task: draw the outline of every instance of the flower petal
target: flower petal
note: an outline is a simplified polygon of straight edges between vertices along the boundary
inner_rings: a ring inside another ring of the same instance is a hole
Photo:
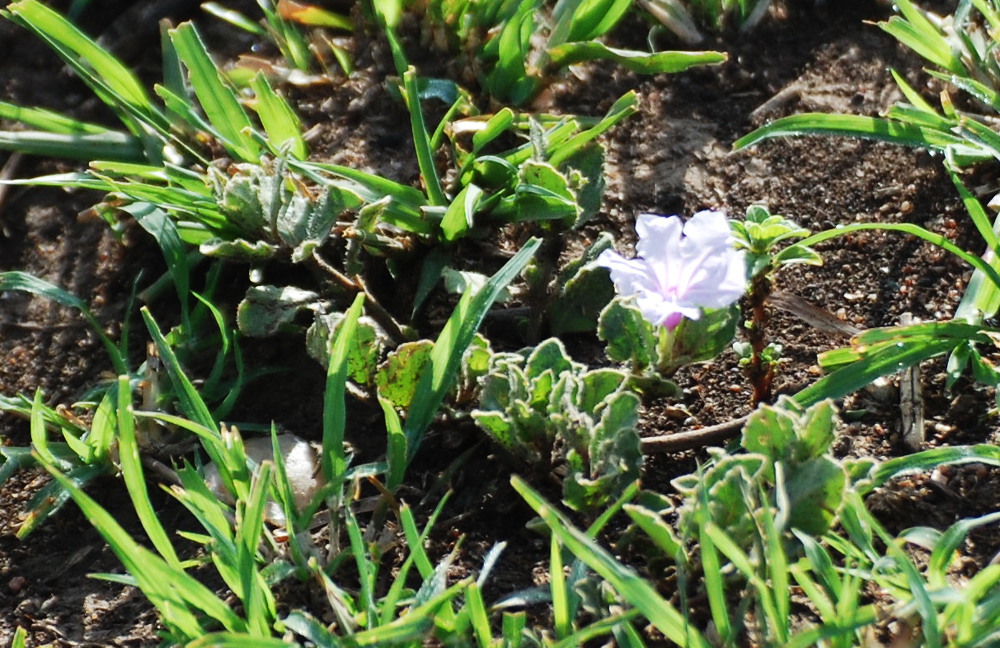
[[[684,237],[695,249],[714,248],[731,248],[733,244],[733,238],[726,214],[720,211],[704,210],[693,215],[684,226]]]
[[[596,258],[595,265],[609,269],[612,281],[618,293],[624,296],[628,296],[640,293],[657,293],[657,280],[646,262],[642,259],[626,259],[616,252],[609,250],[605,250]]]
[[[637,219],[636,230],[639,237],[636,247],[637,255],[649,263],[660,285],[661,292],[669,291],[669,287],[680,270],[682,253],[681,249],[683,224],[680,218],[676,216],[665,217],[652,214],[640,214]]]
[[[651,214],[639,214],[636,224],[638,258],[629,260],[612,251],[604,251],[596,261],[597,265],[608,268],[618,294],[625,296],[634,296],[638,307],[644,318],[657,326],[664,326],[671,330],[677,326],[682,318],[699,319],[703,308],[720,308],[732,304],[744,294],[747,286],[745,253],[735,249],[727,217],[723,212],[706,210],[696,214],[685,224],[676,216],[664,217]]]

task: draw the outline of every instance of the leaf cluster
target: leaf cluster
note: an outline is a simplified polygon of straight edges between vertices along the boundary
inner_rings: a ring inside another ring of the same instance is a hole
[[[632,71],[649,74],[680,72],[695,66],[717,64],[726,61],[726,55],[718,52],[644,52],[612,48],[597,40],[609,33],[631,7],[633,0],[559,0],[548,15],[543,0],[516,2],[505,0],[474,1],[466,0],[433,0],[429,4],[427,13],[431,26],[450,49],[463,49],[471,61],[481,85],[496,101],[515,106],[528,104],[548,85],[555,74],[574,63],[595,60],[610,60]]]
[[[843,501],[843,493],[848,483],[846,470],[829,452],[834,436],[834,407],[828,400],[805,410],[784,396],[776,406],[763,405],[751,415],[743,431],[741,445],[747,452],[737,455],[717,454],[711,467],[702,473],[678,478],[673,484],[685,497],[685,503],[679,510],[681,533],[694,537],[701,517],[715,523],[738,543],[745,543],[755,535],[755,514],[762,507],[774,507],[779,531],[789,534],[793,528],[811,535],[822,535],[832,526]]]
[[[601,312],[598,323],[598,335],[607,345],[605,351],[609,359],[629,365],[629,383],[643,393],[667,395],[676,393],[678,387],[667,378],[682,366],[714,358],[728,347],[735,336],[739,313],[738,305],[717,309],[705,309],[700,320],[683,319],[672,333],[647,321],[633,301],[627,298],[615,297]]]
[[[779,250],[778,244],[794,239],[802,239],[810,234],[809,230],[780,215],[772,215],[767,207],[762,205],[751,205],[747,210],[745,219],[741,221],[733,219],[730,223],[737,246],[747,251],[747,278],[752,278],[762,273],[769,274],[784,266],[798,264],[821,265],[822,259],[816,251],[796,243],[790,244]]]
[[[519,353],[497,353],[492,356],[482,383],[479,408],[472,412],[473,419],[500,446],[516,458],[544,474],[559,466],[566,467],[563,482],[564,501],[577,511],[592,512],[611,501],[639,476],[642,458],[636,426],[638,419],[638,398],[625,389],[626,375],[611,369],[587,370],[585,366],[572,360],[559,340],[552,338]]]

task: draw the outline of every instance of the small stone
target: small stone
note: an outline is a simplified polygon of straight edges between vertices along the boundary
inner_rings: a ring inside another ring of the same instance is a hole
[[[899,392],[897,387],[888,378],[883,376],[864,387],[864,391],[875,400],[879,402],[886,403],[897,402],[899,398]]]
[[[27,579],[23,576],[18,575],[10,579],[8,586],[11,591],[16,594],[20,592],[27,584]]]
[[[934,426],[935,433],[940,437],[945,437],[949,435],[955,431],[956,427],[952,425],[948,425],[941,422],[937,422]]]
[[[15,614],[20,616],[33,614],[38,610],[39,604],[38,599],[33,597],[23,598],[15,609]]]
[[[948,476],[938,469],[935,469],[930,476],[930,480],[941,485],[946,486],[948,485],[949,480]]]
[[[296,506],[300,510],[304,509],[310,502],[313,497],[325,483],[320,470],[320,460],[318,454],[308,442],[292,434],[278,434],[279,448],[285,463],[285,468]],[[259,465],[263,461],[273,461],[272,443],[270,437],[256,437],[243,441],[246,455]],[[204,468],[205,480],[210,490],[223,501],[231,504],[234,500],[224,487],[218,469],[213,463],[208,463]],[[285,524],[285,517],[282,508],[277,502],[270,500],[265,507],[265,519],[274,524],[281,526]]]

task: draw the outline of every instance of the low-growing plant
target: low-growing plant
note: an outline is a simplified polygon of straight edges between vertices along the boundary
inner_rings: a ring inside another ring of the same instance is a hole
[[[595,262],[598,266],[608,268],[619,297],[613,300],[599,316],[598,335],[607,343],[606,354],[613,360],[630,364],[631,382],[638,388],[651,393],[672,393],[676,388],[666,379],[684,365],[713,358],[729,346],[735,335],[739,309],[735,302],[746,292],[747,276],[745,253],[736,249],[728,220],[721,212],[704,211],[697,214],[683,225],[679,216],[663,217],[650,214],[641,214],[635,224],[639,237],[636,259],[627,260],[610,250],[601,253]]]
[[[818,253],[811,249],[795,243],[788,245],[779,251],[777,244],[806,237],[810,232],[781,216],[771,214],[765,206],[755,205],[748,208],[744,221],[731,220],[738,247],[746,250],[749,284],[745,309],[748,314],[744,326],[747,331],[747,341],[734,343],[734,348],[740,356],[740,361],[753,388],[752,405],[772,401],[772,383],[777,369],[781,351],[781,346],[768,341],[767,327],[769,316],[766,303],[774,288],[775,275],[780,268],[796,264],[820,265],[822,260]]]
[[[776,407],[762,406],[749,420],[743,438],[744,454],[715,450],[709,466],[676,481],[685,499],[678,507],[674,498],[647,491],[623,508],[650,543],[650,552],[675,564],[680,610],[650,586],[651,576],[642,577],[572,524],[517,476],[511,482],[555,536],[609,585],[618,597],[679,646],[742,645],[751,638],[760,645],[805,647],[819,645],[850,647],[863,644],[875,628],[897,619],[902,629],[897,638],[921,645],[990,645],[997,631],[985,617],[995,609],[997,573],[990,566],[961,587],[947,573],[968,531],[997,521],[997,513],[961,521],[944,532],[916,527],[893,537],[865,507],[862,497],[897,476],[935,468],[943,463],[979,461],[998,466],[1000,455],[992,446],[934,449],[880,463],[871,460],[839,461],[831,456],[834,407],[827,401],[807,410],[785,398]],[[915,561],[903,547],[909,544],[928,548],[930,561]],[[877,586],[886,598],[866,603],[866,587]],[[708,603],[703,616],[694,613],[693,595]],[[793,607],[792,594],[796,587],[801,595]],[[693,583],[701,584],[696,592],[689,591]],[[646,567],[655,572],[655,560]]]
[[[701,43],[705,37],[705,30],[715,33],[723,33],[730,31],[746,32],[752,30],[767,14],[771,0],[639,0],[639,4],[654,18],[682,41],[690,45]]]
[[[515,106],[528,104],[550,83],[555,74],[572,64],[591,60],[610,60],[632,71],[647,74],[680,72],[696,66],[718,64],[726,61],[726,55],[719,52],[644,52],[611,48],[598,39],[608,34],[631,7],[631,0],[570,0],[557,3],[548,15],[543,0],[525,2],[450,0],[435,0],[428,5],[427,15],[434,40],[448,48],[462,50],[475,71],[481,85],[496,101]]]
[[[3,16],[26,28],[48,44],[117,116],[127,131],[118,131],[45,110],[0,103],[0,116],[22,122],[35,130],[1,133],[0,148],[56,157],[151,164],[161,169],[168,163],[193,162],[208,164],[214,156],[213,145],[239,161],[255,162],[264,151],[280,152],[287,141],[293,153],[305,155],[300,133],[291,108],[270,86],[263,76],[259,76],[254,87],[258,99],[255,112],[265,136],[254,135],[258,128],[232,88],[225,83],[192,23],[185,23],[164,33],[164,83],[155,87],[161,102],[154,101],[136,76],[128,68],[55,11],[34,0],[24,0],[6,6]]]
[[[572,360],[559,340],[552,338],[519,353],[499,353],[492,356],[482,384],[479,407],[471,413],[474,420],[501,448],[541,475],[561,469],[564,500],[570,508],[591,514],[619,496],[626,486],[638,478],[642,457],[636,428],[639,400],[625,389],[625,374],[611,369],[587,370],[585,366]]]
[[[350,467],[344,443],[344,388],[348,375],[349,351],[361,310],[359,297],[332,340],[325,405],[323,448],[315,466],[292,464],[274,430],[266,459],[248,451],[237,429],[218,427],[148,314],[146,320],[162,354],[170,379],[176,383],[184,416],[135,410],[127,376],[120,377],[111,395],[110,417],[115,431],[120,470],[152,550],[130,536],[109,512],[90,498],[75,480],[65,474],[45,443],[36,446],[35,457],[78,504],[125,566],[127,574],[97,574],[102,578],[139,587],[155,607],[164,626],[164,639],[178,645],[229,645],[412,646],[435,640],[450,645],[519,645],[526,640],[549,646],[545,639],[526,627],[524,612],[509,612],[511,605],[524,605],[510,596],[491,610],[504,615],[498,640],[483,593],[504,544],[491,548],[479,573],[450,584],[448,576],[461,544],[435,565],[425,547],[432,527],[449,499],[446,495],[438,504],[421,531],[412,510],[383,491],[384,505],[396,511],[398,525],[408,551],[390,579],[379,575],[394,543],[385,541],[385,527],[374,520],[364,529],[352,508],[346,486],[384,470],[376,465]],[[212,462],[202,470],[185,463],[169,492],[193,514],[204,531],[181,534],[202,547],[202,554],[185,561],[159,520],[148,495],[137,435],[141,420],[165,421],[196,435]],[[585,609],[562,577],[563,555],[554,541],[551,556],[555,577],[548,598],[557,610],[555,633],[561,645],[574,645],[607,633],[637,635],[630,623],[635,614],[606,611],[593,622],[577,624]],[[320,620],[320,612],[281,605],[276,591],[293,587],[296,580],[304,585],[314,580],[325,594],[333,624]],[[192,567],[210,564],[240,604],[232,605],[190,575]],[[290,474],[292,469],[324,475],[314,493],[297,493],[292,486],[302,477]],[[325,535],[312,532],[314,513],[325,501],[329,523]],[[635,490],[634,486],[592,526],[595,535]],[[44,438],[40,405],[34,405],[33,436]],[[571,585],[584,577],[580,563],[573,565]],[[312,500],[302,508],[302,496]]]
[[[787,397],[781,397],[776,406],[762,405],[749,418],[743,430],[740,444],[746,453],[730,455],[719,451],[707,470],[676,479],[673,484],[685,497],[685,505],[679,509],[679,526],[685,537],[695,537],[699,524],[713,522],[744,548],[756,532],[754,512],[768,506],[775,511],[778,528],[783,534],[795,529],[818,537],[829,530],[836,520],[848,482],[848,470],[830,454],[830,447],[834,439],[834,407],[828,400],[805,409]]]

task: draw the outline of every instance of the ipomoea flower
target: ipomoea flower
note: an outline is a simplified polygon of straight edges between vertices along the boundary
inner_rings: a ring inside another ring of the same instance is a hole
[[[597,265],[608,268],[617,292],[624,296],[634,296],[638,307],[644,317],[654,325],[673,331],[684,317],[694,320],[700,319],[702,308],[725,308],[740,298],[747,289],[745,253],[734,248],[733,240],[725,213],[714,211],[697,212],[685,225],[678,216],[665,217],[651,214],[638,215],[636,226],[638,238],[636,259],[626,259],[612,250],[604,251],[596,260]]]

